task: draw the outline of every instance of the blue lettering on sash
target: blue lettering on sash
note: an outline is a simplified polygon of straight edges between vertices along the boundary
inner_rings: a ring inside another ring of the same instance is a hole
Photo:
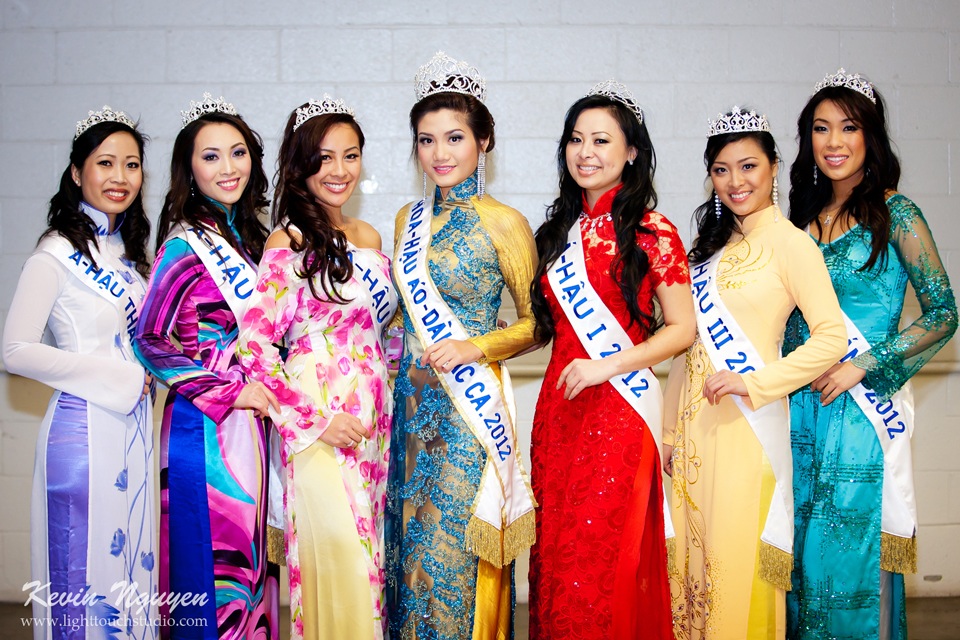
[[[560,258],[560,264],[557,264],[553,271],[556,273],[561,273],[564,275],[559,279],[559,284],[562,285],[570,279],[574,275],[569,271],[573,266],[571,262],[567,262],[566,255],[562,254]]]
[[[691,277],[695,280],[699,278],[707,273],[709,269],[709,262],[704,262],[697,265],[693,265]]]
[[[485,393],[485,385],[481,382],[475,382],[465,390],[464,395],[474,407],[475,410],[479,412],[482,407],[491,399],[490,395]],[[475,395],[481,393],[484,395]]]
[[[224,268],[223,273],[226,278],[226,280],[232,284],[235,280],[241,271],[241,267],[237,266]]]
[[[855,338],[848,338],[848,347],[852,347],[848,351],[840,361],[842,363],[852,359],[856,357],[859,353],[859,346],[854,346],[854,342],[858,342],[859,340]]]
[[[580,307],[587,302],[586,298],[582,298],[573,304],[573,309],[575,316],[579,319],[583,319],[590,315],[590,314],[594,312],[593,306],[581,312]]]
[[[875,391],[866,386],[866,381],[859,383],[867,390],[865,396],[867,401],[873,410],[887,427],[887,434],[890,440],[895,439],[896,435],[906,431],[906,426],[904,422],[898,419],[900,416],[899,412],[893,409],[893,401],[889,400],[881,405]],[[888,426],[896,419],[896,427]]]
[[[416,266],[416,258],[419,252],[415,250],[411,251],[404,251],[401,260],[403,267],[403,273],[408,276],[413,271]]]
[[[612,350],[608,351],[602,351],[600,355],[601,358],[604,358],[619,352],[623,349],[619,343],[614,343],[610,346]]]
[[[649,389],[650,385],[649,380],[642,376],[636,385],[631,385],[631,381],[639,374],[639,371],[634,371],[620,378],[621,382],[627,385],[636,398],[641,398],[643,393],[644,392]]]
[[[82,257],[82,253],[80,251],[76,251],[68,258],[71,260],[76,264],[79,266]]]
[[[451,372],[455,379],[459,383],[464,383],[467,378],[471,377],[476,373],[476,369],[471,364],[462,364],[460,365],[456,365]]]
[[[132,299],[128,298],[124,311],[127,311],[126,319],[127,323],[126,331],[131,340],[134,338],[135,333],[138,320],[138,310],[135,303]]]
[[[563,287],[562,290],[566,298],[569,303],[573,303],[575,298],[579,293],[583,284],[582,280],[579,284],[575,283],[571,286]]]
[[[605,324],[601,324],[601,325],[592,331],[587,334],[587,338],[592,341],[597,335],[606,330]]]
[[[712,325],[708,327],[709,336],[714,345],[715,348],[719,350],[719,348],[734,339],[732,335],[724,324],[722,318],[718,318]]]

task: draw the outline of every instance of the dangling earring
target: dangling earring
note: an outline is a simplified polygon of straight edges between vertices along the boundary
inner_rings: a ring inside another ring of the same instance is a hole
[[[773,181],[772,198],[774,206],[779,207],[778,180],[777,176],[773,176]]]
[[[631,159],[627,161],[630,166],[633,166],[635,160]]]
[[[485,152],[481,151],[479,154],[477,171],[478,175],[478,199],[482,199],[485,192]]]
[[[817,185],[818,181],[818,169],[816,163],[813,168],[813,181],[815,186]]]
[[[715,191],[714,195],[715,213],[716,219],[720,220],[722,212],[721,206],[721,201],[718,194]]]
[[[422,174],[422,188],[423,190],[422,199],[425,203],[426,198],[427,182],[427,176],[425,170]]]

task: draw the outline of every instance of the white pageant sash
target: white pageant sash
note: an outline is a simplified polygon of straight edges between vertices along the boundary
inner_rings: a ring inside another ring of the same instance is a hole
[[[189,244],[217,285],[218,289],[239,323],[245,311],[256,282],[256,269],[252,266],[215,230],[205,225],[191,226],[182,225],[170,236],[182,238]]]
[[[730,395],[750,425],[771,464],[776,484],[760,541],[792,555],[794,526],[792,483],[792,455],[788,414],[781,401],[775,401],[755,410],[750,409],[740,396]],[[695,302],[698,330],[702,342],[716,371],[729,370],[741,374],[762,369],[765,365],[761,357],[722,300],[716,285],[716,272],[723,253],[722,248],[708,261],[691,267],[692,286]]]
[[[598,360],[635,346],[630,337],[590,283],[587,274],[579,221],[575,221],[568,233],[566,249],[547,271],[548,280],[560,306],[590,358]],[[652,434],[662,462],[662,418],[663,398],[659,381],[649,368],[613,377],[609,382],[645,422]],[[660,499],[663,508],[666,539],[675,537],[670,511],[661,486]],[[658,473],[661,465],[657,464]]]
[[[144,287],[138,283],[137,277],[132,269],[119,268],[115,265],[109,264],[107,257],[100,253],[95,245],[90,245],[91,255],[96,263],[96,267],[79,251],[78,251],[65,239],[59,236],[44,249],[53,256],[83,283],[105,300],[116,307],[125,338],[121,339],[122,351],[127,359],[136,362],[131,343],[136,331],[140,308],[144,294]]]
[[[914,406],[912,392],[909,383],[886,402],[879,402],[876,393],[861,382],[848,391],[873,426],[883,450],[884,473],[882,496],[882,531],[901,538],[912,538],[916,532],[917,514],[912,469],[912,460],[910,444],[914,422]],[[843,313],[848,336],[848,352],[839,362],[845,362],[870,349],[871,345],[848,316]]]
[[[468,546],[480,557],[498,567],[506,565],[533,543],[535,534],[534,519],[535,503],[529,481],[520,461],[517,440],[510,410],[499,381],[487,364],[474,363],[456,366],[449,372],[436,371],[438,377],[459,412],[487,453],[487,460],[466,533]],[[425,348],[447,338],[467,340],[469,335],[441,297],[430,277],[426,262],[430,236],[430,216],[433,204],[422,200],[409,206],[393,264],[394,280],[415,328],[417,337]]]

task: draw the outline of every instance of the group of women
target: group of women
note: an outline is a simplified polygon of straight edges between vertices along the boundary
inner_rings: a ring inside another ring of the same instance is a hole
[[[515,558],[531,546],[530,633],[532,638],[899,638],[905,634],[903,574],[915,570],[916,513],[910,466],[911,399],[903,386],[951,337],[958,323],[953,293],[929,229],[916,205],[896,191],[900,169],[887,137],[883,101],[870,82],[842,70],[819,84],[798,119],[799,153],[791,168],[790,218],[778,207],[778,153],[765,116],[735,108],[711,123],[704,158],[713,193],[696,212],[698,234],[688,254],[672,222],[656,210],[655,155],[641,107],[629,89],[614,81],[598,84],[568,109],[557,153],[559,192],[535,236],[523,215],[486,194],[485,163],[496,142],[484,81],[476,68],[439,53],[418,72],[410,124],[424,195],[397,213],[392,265],[371,225],[342,213],[361,176],[364,135],[349,106],[328,96],[296,107],[285,125],[275,178],[271,233],[260,221],[268,206],[262,142],[230,103],[207,95],[182,115],[148,283],[148,221],[142,206],[144,136],[129,117],[107,107],[81,122],[40,243],[24,268],[3,335],[6,367],[57,389],[40,431],[32,508],[34,573],[54,593],[85,595],[34,603],[36,616],[75,619],[88,636],[278,638],[278,564],[288,566],[293,638],[509,638],[513,632]],[[511,390],[503,360],[553,341],[535,416],[530,477],[519,455]],[[152,400],[157,379],[169,387],[161,431],[159,539],[154,534]],[[898,327],[907,280],[917,292],[923,314],[903,331]],[[518,320],[508,326],[497,319],[505,286],[516,304]],[[650,367],[673,357],[664,392]],[[64,637],[64,626],[38,628],[37,637]],[[114,598],[117,583],[138,597]]]

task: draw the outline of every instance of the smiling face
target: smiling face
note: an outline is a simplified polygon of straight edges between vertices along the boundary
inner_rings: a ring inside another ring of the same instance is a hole
[[[825,100],[815,108],[813,121],[812,142],[814,159],[820,172],[833,181],[835,193],[839,191],[848,192],[862,180],[866,153],[866,146],[862,129],[832,100]]]
[[[319,171],[306,179],[306,185],[311,194],[332,213],[339,215],[342,207],[351,196],[358,181],[362,166],[362,158],[359,138],[353,127],[345,123],[337,123],[330,127],[321,142],[321,165]]]
[[[203,126],[196,134],[191,162],[193,176],[197,189],[205,196],[229,208],[240,199],[249,180],[252,168],[252,161],[245,141],[240,131],[230,124],[215,122]]]
[[[467,123],[467,118],[465,114],[449,109],[440,109],[424,114],[417,125],[417,156],[421,166],[431,180],[440,188],[442,197],[445,199],[450,189],[464,181],[477,170],[479,153],[481,149],[486,147],[486,140],[477,141],[473,132]]]
[[[628,146],[623,130],[607,108],[590,108],[580,113],[566,146],[566,161],[567,169],[581,188],[586,192],[588,203],[592,208],[601,195],[622,182],[623,169],[627,162],[636,159],[637,149],[632,146]]]
[[[771,162],[758,141],[750,136],[727,144],[718,154],[708,169],[714,189],[723,203],[741,219],[768,207],[773,204],[772,197],[773,179],[777,171],[777,166]]]
[[[115,216],[125,211],[136,198],[140,191],[143,179],[140,151],[136,141],[130,133],[118,132],[106,137],[103,141],[85,160],[81,168],[71,167],[72,178],[81,188],[83,200],[96,209],[110,216]]]

